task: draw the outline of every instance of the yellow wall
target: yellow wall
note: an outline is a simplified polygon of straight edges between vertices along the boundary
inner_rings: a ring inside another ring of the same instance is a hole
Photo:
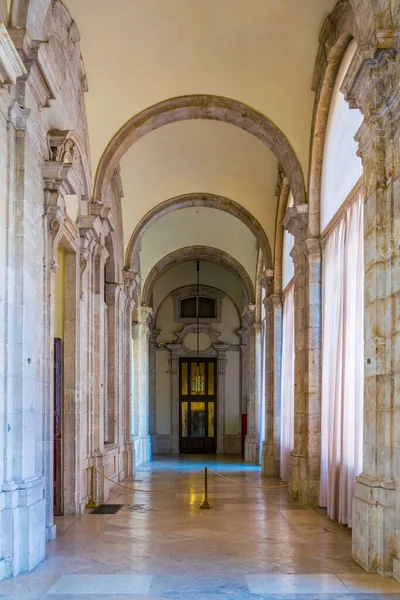
[[[59,247],[57,255],[58,268],[55,277],[54,302],[54,337],[63,339],[64,335],[65,304],[65,251]]]

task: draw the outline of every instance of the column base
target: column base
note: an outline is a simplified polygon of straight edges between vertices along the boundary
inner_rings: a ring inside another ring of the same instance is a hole
[[[355,492],[353,500],[353,515],[352,556],[365,570],[388,576],[393,575],[400,581],[399,562],[396,558],[396,487],[394,483],[371,479],[362,475],[356,479]]]
[[[3,490],[0,494],[0,536],[2,540],[2,552],[6,559],[0,562],[0,578],[4,576],[8,577],[32,571],[45,557],[46,519],[46,510],[42,480],[37,477],[19,482],[11,482],[4,485]]]
[[[46,527],[46,542],[52,541],[56,539],[57,535],[57,527],[54,523],[53,525],[49,526]]]
[[[6,575],[6,562],[4,559],[0,559],[0,582]]]
[[[248,434],[245,439],[245,461],[252,464],[259,464],[259,446],[258,441],[254,435]]]
[[[280,475],[280,457],[276,455],[275,448],[274,444],[264,442],[262,449],[262,476],[278,478]]]
[[[123,457],[122,462],[123,464],[124,478],[128,478],[133,477],[134,471],[135,460],[134,455],[134,448],[132,442],[125,442],[123,450]]]
[[[309,456],[292,452],[291,457],[292,479],[289,488],[289,497],[291,502],[306,506],[318,506],[319,502],[319,486],[320,482],[319,477],[319,473],[310,473]]]
[[[149,462],[152,460],[152,442],[150,434],[145,436],[138,436],[133,439],[134,452],[135,460],[135,466]]]

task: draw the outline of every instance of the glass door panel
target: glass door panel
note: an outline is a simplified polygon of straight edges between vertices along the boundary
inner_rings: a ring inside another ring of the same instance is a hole
[[[182,433],[182,437],[187,437],[188,435],[188,402],[182,402],[181,405],[181,411],[182,427],[181,425]]]
[[[208,405],[208,437],[213,439],[214,435],[214,402],[209,402]]]
[[[191,437],[198,438],[203,438],[206,434],[206,404],[203,402],[190,402],[191,412]]]
[[[191,363],[190,384],[191,395],[205,395],[205,363],[203,362],[200,363],[194,362]]]

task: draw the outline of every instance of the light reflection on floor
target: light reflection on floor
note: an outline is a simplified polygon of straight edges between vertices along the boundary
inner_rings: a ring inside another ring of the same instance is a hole
[[[400,599],[400,585],[393,580],[366,573],[351,559],[351,531],[327,519],[325,511],[294,506],[288,500],[286,488],[261,490],[258,485],[276,485],[280,482],[262,479],[259,468],[228,457],[221,459],[208,455],[158,458],[151,463],[138,468],[134,479],[123,484],[145,490],[165,490],[154,493],[134,492],[118,487],[114,488],[109,499],[110,504],[123,504],[123,508],[115,515],[85,515],[80,518],[69,516],[57,518],[58,538],[47,546],[48,557],[32,574],[0,582],[0,599],[27,600],[139,600],[221,600],[226,598],[251,599],[329,600],[335,598],[365,600]],[[234,481],[227,481],[209,473],[209,499],[213,510],[198,510],[204,498],[204,473],[182,485],[176,485],[199,472],[205,465]],[[238,486],[235,482],[245,483],[248,487]]]

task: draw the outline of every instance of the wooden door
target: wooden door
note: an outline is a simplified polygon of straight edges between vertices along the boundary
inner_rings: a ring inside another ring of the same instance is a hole
[[[180,453],[212,453],[216,451],[216,441],[217,437],[216,426],[217,404],[217,364],[215,358],[189,359],[180,359],[180,395],[179,399],[180,419]]]
[[[54,494],[53,501],[54,515],[63,515],[62,473],[62,466],[63,462],[62,453],[63,448],[62,445],[62,378],[62,340],[56,337],[54,340]]]

